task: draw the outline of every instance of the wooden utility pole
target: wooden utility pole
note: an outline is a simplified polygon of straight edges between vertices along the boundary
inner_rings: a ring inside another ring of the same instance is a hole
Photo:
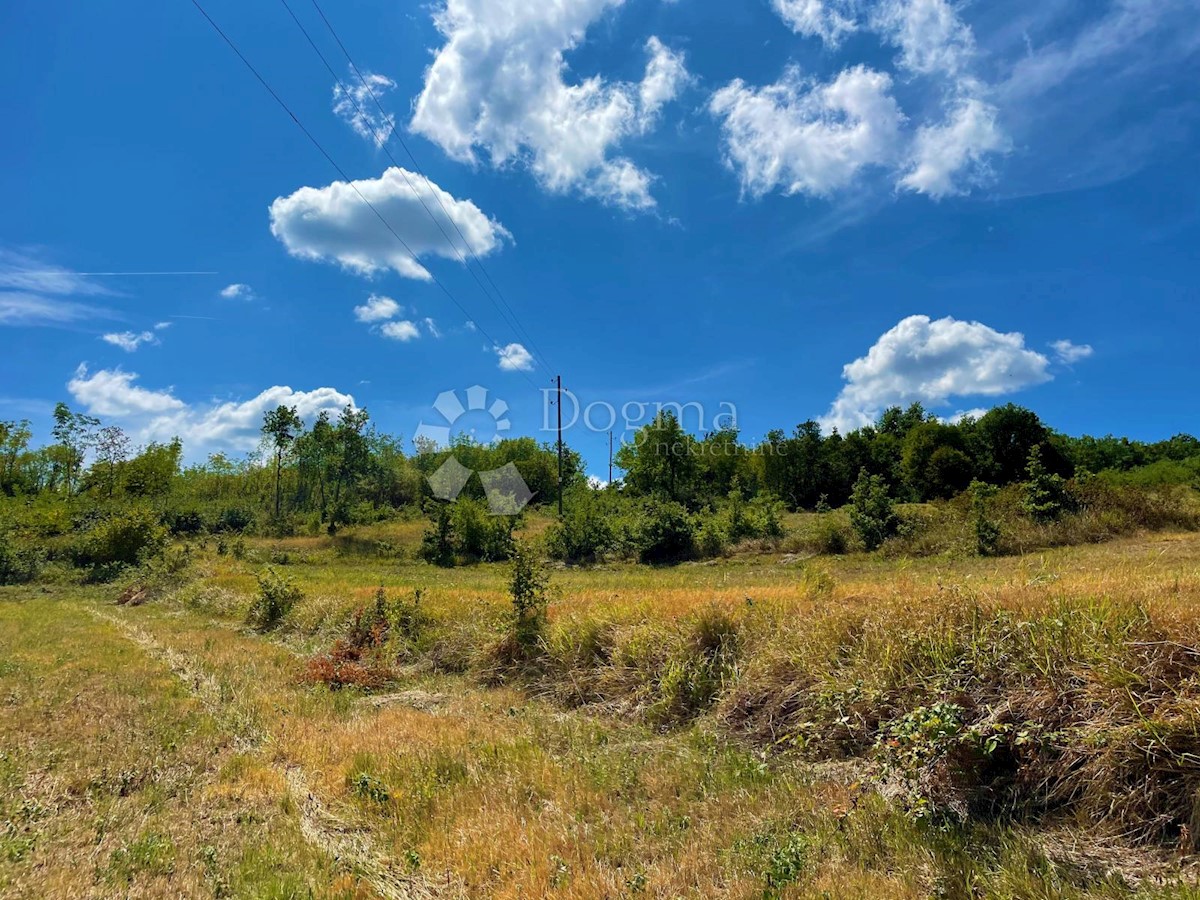
[[[611,485],[613,480],[613,431],[610,429],[609,438],[609,447],[608,484]]]
[[[557,417],[558,439],[557,445],[558,459],[558,509],[560,518],[564,516],[563,505],[563,449],[562,426],[562,393],[561,376],[557,376]]]

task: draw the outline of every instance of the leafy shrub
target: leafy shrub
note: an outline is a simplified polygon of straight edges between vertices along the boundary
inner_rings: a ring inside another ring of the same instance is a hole
[[[517,647],[527,656],[536,652],[542,644],[546,621],[548,601],[547,589],[548,577],[544,567],[529,547],[517,545],[514,549],[510,588],[513,616],[512,634]]]
[[[696,528],[691,517],[682,505],[671,501],[651,500],[643,508],[635,536],[637,554],[640,561],[646,563],[673,563],[691,558],[695,552]]]
[[[167,533],[150,510],[144,507],[134,507],[123,512],[100,521],[80,535],[74,544],[73,555],[77,565],[90,568],[92,579],[109,580],[123,568],[136,565],[158,552],[166,545]]]
[[[991,556],[997,553],[1001,533],[999,523],[989,515],[989,501],[996,493],[995,487],[979,481],[973,481],[970,487],[972,528],[975,536],[976,552],[981,556]]]
[[[247,616],[247,623],[259,631],[267,631],[277,627],[280,623],[303,598],[303,593],[291,579],[278,573],[273,567],[268,566],[258,575],[259,593],[249,610]]]
[[[253,529],[255,522],[254,513],[245,507],[237,506],[232,506],[221,509],[212,525],[211,530],[215,532],[224,532],[243,533]]]
[[[43,554],[38,549],[20,544],[13,533],[0,532],[0,585],[11,585],[31,582],[38,577],[43,560]]]
[[[594,497],[591,489],[577,493],[572,497],[562,521],[551,526],[546,535],[547,551],[551,557],[573,563],[595,562],[615,547],[616,533],[600,503]]]
[[[1027,480],[1024,486],[1024,495],[1022,501],[1022,509],[1037,522],[1048,522],[1056,520],[1066,511],[1067,501],[1066,482],[1061,476],[1048,472],[1042,461],[1042,445],[1035,445],[1030,452],[1026,472]]]
[[[451,506],[451,523],[456,542],[456,552],[466,559],[490,562],[503,561],[511,558],[514,550],[513,533],[517,520],[515,516],[493,515],[484,503],[463,496]]]
[[[823,515],[813,531],[813,538],[818,553],[829,555],[841,555],[846,553],[849,545],[849,538],[845,530],[844,525],[831,515]]]
[[[204,519],[200,512],[196,510],[175,510],[166,512],[163,517],[163,522],[173,536],[190,536],[202,533],[206,527]]]
[[[886,483],[880,475],[869,475],[864,468],[859,475],[852,492],[850,517],[852,525],[868,552],[877,549],[889,537],[897,533],[900,523]]]
[[[451,504],[437,503],[432,510],[432,521],[422,540],[420,555],[427,561],[440,566],[452,566],[459,562],[493,562],[510,559],[513,551],[513,533],[519,518],[512,516],[492,515],[484,503],[467,497],[462,497]]]

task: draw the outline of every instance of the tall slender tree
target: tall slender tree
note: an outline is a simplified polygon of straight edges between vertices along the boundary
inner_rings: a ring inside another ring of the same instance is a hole
[[[276,451],[275,472],[275,499],[274,508],[276,520],[280,517],[281,503],[281,470],[283,453],[294,441],[303,428],[303,423],[294,407],[280,405],[276,409],[266,412],[261,432],[272,439]]]

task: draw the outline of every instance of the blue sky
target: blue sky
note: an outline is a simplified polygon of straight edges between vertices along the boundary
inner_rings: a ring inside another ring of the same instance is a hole
[[[827,427],[854,427],[890,404],[919,400],[946,417],[1013,399],[1068,433],[1118,433],[1151,439],[1197,428],[1200,104],[1200,5],[1194,0],[1018,0],[1005,4],[935,0],[592,0],[321,4],[373,91],[364,89],[310,0],[288,1],[341,80],[340,89],[282,3],[204,2],[207,10],[356,186],[348,186],[188,0],[53,5],[15,0],[0,8],[0,78],[5,126],[0,151],[0,418],[32,418],[40,436],[58,399],[123,425],[140,441],[183,436],[190,456],[252,450],[263,409],[285,401],[309,416],[353,399],[385,430],[411,437],[422,423],[442,424],[432,406],[439,393],[481,385],[508,404],[512,433],[543,434],[543,389],[559,373],[581,404],[701,403],[707,427],[732,404],[747,438],[816,417]],[[567,435],[597,475],[606,474],[607,438],[577,425]]]

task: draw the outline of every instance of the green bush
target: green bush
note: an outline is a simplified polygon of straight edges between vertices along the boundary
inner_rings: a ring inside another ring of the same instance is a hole
[[[243,533],[252,529],[255,523],[255,517],[253,512],[241,506],[229,506],[219,511],[210,529],[215,532],[228,532]]]
[[[616,542],[616,532],[606,512],[594,497],[592,489],[585,489],[571,498],[563,520],[550,527],[546,537],[547,551],[551,557],[572,563],[595,562],[613,549]]]
[[[462,497],[450,504],[437,503],[431,510],[432,521],[422,540],[420,554],[426,561],[443,566],[452,566],[459,562],[495,562],[510,559],[513,552],[513,532],[519,520],[516,516],[493,515],[484,503],[468,497]]]
[[[25,546],[19,543],[15,535],[11,533],[0,532],[0,585],[10,585],[27,583],[36,579],[39,575],[43,559],[42,553],[34,547]]]
[[[635,537],[637,554],[640,562],[653,564],[677,562],[691,558],[695,554],[696,528],[691,517],[682,505],[671,501],[651,500],[643,508]]]
[[[167,532],[153,512],[146,507],[134,507],[125,511],[101,520],[82,533],[75,542],[73,555],[76,565],[90,568],[94,579],[109,580],[125,567],[137,565],[161,550],[166,544]]]
[[[280,574],[272,567],[268,566],[258,575],[259,593],[249,609],[247,616],[247,623],[259,631],[268,631],[278,626],[282,621],[303,598],[303,594],[297,585],[288,577]]]
[[[528,547],[517,545],[512,552],[513,566],[510,583],[510,591],[513,609],[513,638],[516,645],[526,657],[538,652],[543,644],[548,602],[547,589],[548,577],[541,562]]]

